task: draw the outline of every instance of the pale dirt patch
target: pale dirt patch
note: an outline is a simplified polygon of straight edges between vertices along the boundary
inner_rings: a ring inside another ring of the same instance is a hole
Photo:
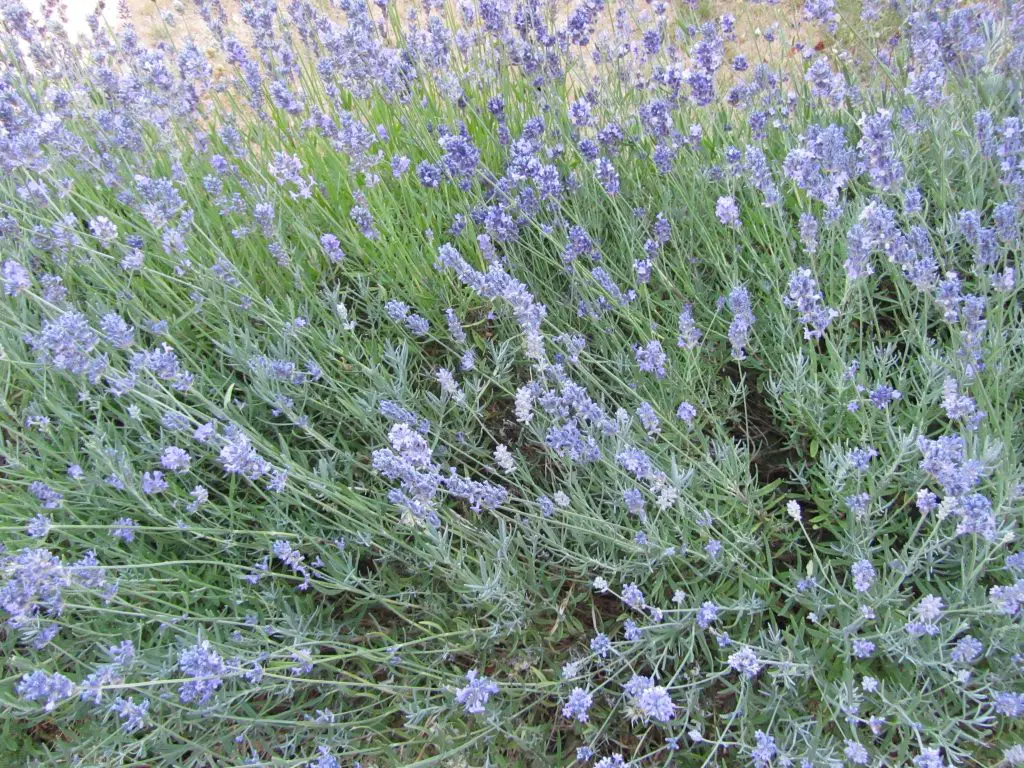
[[[804,56],[793,45],[803,43],[805,52],[815,48],[833,51],[833,42],[821,25],[804,20],[802,12],[803,0],[780,0],[775,4],[745,0],[705,0],[700,4],[696,19],[704,21],[730,14],[735,18],[735,38],[726,42],[726,65],[721,73],[720,87],[727,88],[737,76],[732,73],[727,63],[737,54],[743,54],[752,65],[762,61],[792,77],[802,77]],[[194,0],[121,0],[130,15],[130,21],[144,44],[178,43],[187,38],[193,40],[213,66],[215,80],[231,79],[235,72],[226,63],[216,40],[195,8]],[[649,27],[654,14],[649,0],[609,0],[598,22],[592,44],[608,50],[602,43],[613,36],[617,16],[624,17],[626,30]],[[57,4],[58,11],[52,18],[61,18],[72,40],[90,35],[87,19],[96,10],[96,0],[22,0],[40,19],[43,6]],[[389,13],[406,25],[411,15],[422,30],[429,7],[438,8],[442,0],[390,0]],[[242,0],[220,0],[227,19],[226,31],[247,43],[251,38],[241,15]],[[116,31],[124,22],[119,11],[119,0],[107,0],[101,14],[101,24]],[[561,25],[576,6],[576,0],[551,0],[550,6],[557,24]],[[666,43],[687,48],[693,43],[681,30],[671,25]],[[342,20],[344,15],[327,0],[309,0],[328,16]],[[448,0],[447,19],[458,19],[457,0]],[[582,72],[593,74],[593,61],[586,55]],[[381,11],[368,0],[374,19],[381,19]],[[774,42],[768,43],[763,34],[769,30],[774,33]],[[278,0],[279,11],[284,9],[285,2]],[[681,6],[684,0],[667,0]],[[585,73],[581,82],[590,79]]]
[[[63,24],[72,40],[90,34],[86,18],[95,11],[96,4],[87,0],[65,0],[58,3],[52,18],[57,19]],[[23,4],[42,21],[44,7],[53,4],[43,0],[22,0]],[[116,2],[105,9],[102,16],[108,25],[116,26],[117,22]]]
[[[817,25],[805,23],[801,15],[802,0],[785,0],[775,5],[745,2],[741,0],[724,0],[701,6],[705,18],[717,17],[730,12],[736,19],[736,40],[728,45],[731,54],[742,53],[752,61],[779,56],[776,48],[798,41],[813,45],[823,39],[822,31]],[[126,0],[132,21],[141,38],[150,44],[190,35],[208,53],[213,53],[214,42],[191,1],[169,0]],[[64,0],[69,35],[73,38],[89,33],[85,18],[95,11],[94,0]],[[635,19],[651,15],[650,5],[644,0],[612,0],[603,16],[598,33],[611,27],[615,9],[624,6],[628,16]],[[246,31],[239,12],[239,0],[221,0],[228,17],[228,28],[241,36]],[[404,20],[409,10],[415,7],[422,19],[424,13],[423,4],[412,0],[398,0],[395,4],[400,18]],[[110,0],[101,16],[112,29],[120,25],[116,0]],[[780,41],[772,45],[766,44],[760,33],[774,27],[778,30]],[[558,0],[559,16],[567,15],[575,4],[565,0]],[[37,15],[47,0],[23,0]],[[316,3],[326,14],[341,17],[341,12],[330,8],[327,3]]]

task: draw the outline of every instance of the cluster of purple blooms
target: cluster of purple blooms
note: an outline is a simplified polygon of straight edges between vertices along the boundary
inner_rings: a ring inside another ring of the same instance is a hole
[[[1024,8],[892,3],[866,63],[795,38],[783,71],[742,49],[736,20],[657,0],[639,10],[582,0],[559,13],[537,1],[426,2],[395,15],[386,3],[247,0],[233,19],[218,0],[196,0],[214,57],[192,39],[150,46],[130,24],[108,29],[97,13],[78,47],[10,0],[0,14],[6,70],[0,85],[0,157],[9,198],[0,215],[1,344],[9,420],[0,452],[5,541],[0,548],[0,613],[16,649],[6,663],[16,725],[59,723],[81,737],[82,751],[157,764],[184,744],[229,762],[339,768],[369,754],[387,762],[540,750],[532,735],[558,721],[549,748],[600,768],[666,759],[772,766],[1024,764],[1018,721],[1024,717],[1024,554],[1019,551],[1019,261],[1024,200],[1024,134],[1017,91],[1024,67]],[[834,35],[843,19],[834,0],[806,0],[794,34]],[[864,0],[861,19],[878,33],[882,3]],[[781,28],[761,30],[758,43],[777,47]],[[94,641],[114,631],[133,638],[108,647]]]
[[[508,491],[487,481],[479,481],[458,475],[455,468],[449,467],[447,472],[433,460],[432,452],[425,437],[404,422],[391,426],[388,436],[391,447],[373,451],[373,469],[389,480],[400,482],[388,494],[389,501],[416,520],[423,521],[435,527],[440,525],[437,496],[442,488],[451,496],[466,501],[473,512],[494,510],[506,502]]]
[[[414,336],[425,336],[429,331],[429,325],[428,321],[419,315],[412,312],[406,303],[396,300],[392,300],[386,303],[385,309],[389,317],[397,323],[404,324]]]
[[[742,285],[737,285],[729,294],[725,302],[732,315],[732,319],[728,330],[728,339],[732,349],[732,357],[737,360],[744,360],[746,356],[746,349],[750,342],[750,335],[757,318],[753,313],[750,295],[748,289]]]
[[[470,670],[466,675],[467,685],[455,691],[455,701],[462,706],[467,714],[476,715],[483,713],[490,698],[499,693],[499,687],[489,678],[480,674],[475,670]]]
[[[794,271],[790,276],[788,286],[788,294],[783,300],[784,304],[798,312],[800,321],[804,326],[804,338],[808,340],[820,339],[831,322],[839,315],[838,311],[824,305],[823,297],[810,270],[803,268]]]
[[[179,698],[184,703],[205,704],[221,686],[230,671],[227,665],[218,652],[212,648],[209,640],[203,640],[198,644],[185,649],[179,654],[177,667],[187,679],[179,688]]]

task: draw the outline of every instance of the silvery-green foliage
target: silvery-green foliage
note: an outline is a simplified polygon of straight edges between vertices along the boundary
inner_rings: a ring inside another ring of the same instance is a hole
[[[243,1],[236,17],[214,0],[164,12],[168,38],[152,45],[130,25],[92,23],[76,45],[10,0],[0,14],[4,63],[0,89],[0,528],[0,616],[4,629],[4,764],[201,766],[508,765],[986,766],[1024,763],[1024,555],[1018,542],[1022,499],[1020,224],[1024,185],[1020,90],[1024,29],[1021,7],[807,3],[799,27],[782,8],[742,8],[761,29],[753,50],[742,41],[747,21],[705,6],[483,2],[396,9],[383,4]]]

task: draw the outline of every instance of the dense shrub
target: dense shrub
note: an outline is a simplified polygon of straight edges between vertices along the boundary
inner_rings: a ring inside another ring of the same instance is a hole
[[[1022,314],[1019,285],[1024,139],[1020,118],[1024,6],[866,2],[856,10],[808,0],[801,25],[737,33],[773,10],[749,5],[740,20],[706,7],[484,1],[408,12],[346,0],[325,4],[247,0],[235,19],[214,0],[196,0],[204,32],[169,13],[171,40],[147,45],[127,22],[109,30],[96,18],[80,43],[6,1],[0,107],[3,428],[0,466],[3,764],[166,766],[517,765],[984,766],[1024,764],[1024,553],[1016,539],[1022,507]]]

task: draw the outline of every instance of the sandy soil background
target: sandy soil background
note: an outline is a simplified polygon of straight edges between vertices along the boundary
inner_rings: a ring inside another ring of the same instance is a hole
[[[724,0],[713,3],[714,15],[732,13],[737,19],[737,40],[729,46],[731,52],[752,52],[755,47],[765,45],[758,32],[777,23],[787,39],[800,41],[812,46],[820,42],[820,30],[814,25],[807,25],[802,18],[800,0],[785,0],[775,5],[764,3],[750,3],[743,0]],[[212,47],[212,42],[191,1],[171,0],[126,0],[132,20],[143,40],[151,43],[174,36],[190,34],[204,47]],[[87,17],[95,11],[96,0],[60,0],[69,35],[73,38],[88,34]],[[117,0],[108,0],[102,14],[104,21],[114,29],[120,24]],[[229,17],[241,27],[237,0],[222,0]],[[631,13],[650,13],[644,0],[625,0],[631,7]],[[30,9],[41,16],[41,8],[46,4],[53,4],[53,0],[23,0]],[[421,5],[413,0],[396,0],[403,18],[407,8]],[[567,11],[575,4],[569,0],[563,0]]]
[[[68,0],[62,4],[67,20],[65,25],[71,37],[74,38],[89,33],[85,18],[95,10],[95,3],[88,0]],[[45,0],[22,0],[25,6],[42,18],[42,7],[46,4]],[[117,19],[116,2],[104,11],[104,16],[108,23],[116,25]]]

